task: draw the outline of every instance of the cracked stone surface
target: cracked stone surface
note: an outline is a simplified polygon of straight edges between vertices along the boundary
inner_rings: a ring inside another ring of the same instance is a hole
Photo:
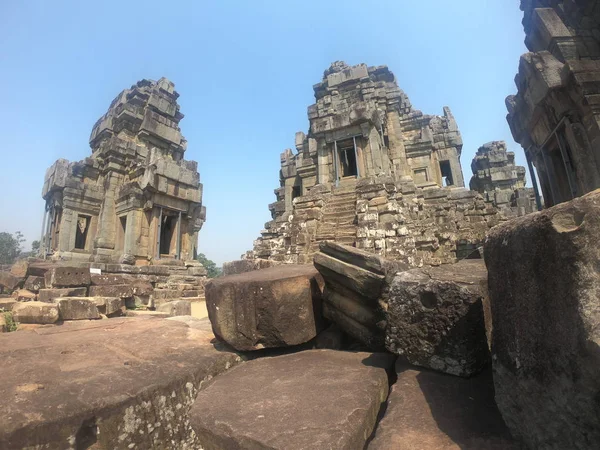
[[[11,400],[2,402],[2,413],[0,417],[0,448],[73,449],[85,448],[104,449],[158,448],[198,448],[196,438],[188,419],[188,411],[197,393],[210,379],[241,361],[241,356],[210,344],[214,338],[208,320],[139,318],[116,318],[99,321],[66,323],[60,326],[3,334],[0,338],[0,359],[2,363],[2,382],[0,386],[0,398]]]
[[[374,427],[381,407],[388,395],[388,370],[392,368],[395,357],[388,354],[354,353],[329,350],[313,350],[280,356],[249,361],[218,377],[200,393],[190,412],[190,420],[203,450],[232,449],[309,449],[313,450],[328,449],[362,450]]]

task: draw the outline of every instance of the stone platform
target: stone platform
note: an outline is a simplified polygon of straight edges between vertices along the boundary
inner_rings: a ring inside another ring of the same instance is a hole
[[[187,417],[189,408],[202,384],[239,362],[241,357],[210,342],[214,340],[209,321],[187,317],[166,319],[146,318],[119,318],[97,321],[73,322],[0,335],[1,384],[2,413],[0,417],[0,448],[44,448],[59,449],[82,448],[117,449],[140,448],[196,448],[195,436],[191,430]]]

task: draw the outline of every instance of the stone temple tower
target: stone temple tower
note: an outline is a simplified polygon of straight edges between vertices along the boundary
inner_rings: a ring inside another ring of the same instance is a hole
[[[193,259],[196,252],[198,234],[205,220],[206,213],[202,201],[202,190],[196,162],[184,160],[187,143],[180,131],[179,122],[184,117],[177,102],[178,94],[169,80],[162,78],[157,81],[144,79],[119,94],[112,102],[107,112],[94,125],[90,137],[91,155],[82,161],[71,163],[61,158],[47,170],[42,195],[46,203],[42,234],[42,253],[55,259],[138,264],[160,259]]]

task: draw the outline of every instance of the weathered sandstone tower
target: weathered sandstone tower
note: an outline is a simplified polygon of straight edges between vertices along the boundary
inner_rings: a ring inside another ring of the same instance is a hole
[[[55,259],[143,264],[160,259],[194,259],[199,232],[205,220],[205,208],[202,204],[202,185],[199,181],[196,162],[184,160],[187,143],[180,131],[179,122],[184,116],[180,113],[174,84],[164,77],[157,81],[143,80],[123,91],[113,100],[107,113],[96,122],[90,135],[91,156],[74,164],[60,158],[47,170],[42,195],[46,202],[45,214],[42,232],[42,252]]]

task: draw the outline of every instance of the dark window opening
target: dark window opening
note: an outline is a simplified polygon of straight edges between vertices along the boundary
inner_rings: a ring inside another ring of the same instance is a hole
[[[292,191],[292,200],[296,198],[301,196],[301,186],[293,186]]]
[[[87,239],[91,218],[88,216],[79,215],[77,221],[77,225],[75,243],[75,249],[79,249],[86,250]]]
[[[450,186],[454,185],[454,182],[451,169],[450,162],[450,161],[445,160],[447,161],[440,161],[439,163],[442,176],[442,185],[445,186]]]
[[[549,183],[554,187],[552,190],[552,205],[547,205],[550,206],[570,200],[573,198],[569,181],[567,170],[555,135],[544,149],[546,165],[550,166],[548,171]]]
[[[171,216],[167,215],[163,212],[161,228],[160,241],[160,254],[167,255],[171,254],[171,246],[176,227],[177,221],[175,216]]]
[[[356,157],[356,149],[354,143],[354,139],[350,140],[342,141],[337,143],[338,153],[338,157],[340,164],[340,171],[339,176],[342,178],[347,177],[358,176],[358,171]]]
[[[123,216],[119,218],[120,220],[120,227],[119,231],[118,248],[120,249],[124,249],[125,237],[126,233],[127,221],[127,216]]]

